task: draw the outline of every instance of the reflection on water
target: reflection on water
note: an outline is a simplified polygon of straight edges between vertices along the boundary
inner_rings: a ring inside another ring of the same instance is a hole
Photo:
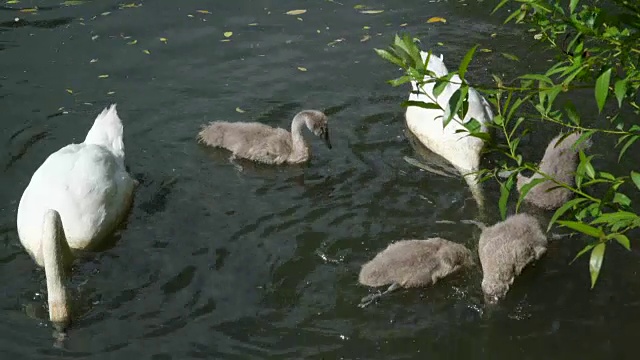
[[[403,157],[421,157],[405,136],[402,103],[409,89],[389,87],[387,80],[398,76],[398,70],[376,57],[372,49],[385,47],[396,32],[409,31],[443,54],[452,68],[475,43],[494,51],[477,54],[468,73],[473,84],[490,84],[491,72],[509,77],[517,67],[540,66],[543,55],[529,44],[530,35],[521,29],[500,27],[501,18],[488,15],[492,5],[485,1],[426,2],[422,1],[366,3],[367,9],[385,11],[377,14],[360,14],[356,2],[282,1],[214,3],[159,1],[129,5],[114,1],[87,1],[71,7],[50,1],[4,4],[0,13],[0,105],[4,130],[0,138],[5,150],[0,155],[0,282],[3,286],[0,346],[4,353],[21,358],[63,357],[96,358],[374,358],[397,359],[427,357],[478,358],[563,358],[624,357],[633,351],[631,339],[639,314],[636,251],[630,254],[610,248],[597,290],[589,291],[585,261],[566,265],[583,243],[579,238],[552,242],[547,256],[520,277],[503,303],[487,310],[482,303],[480,267],[430,288],[398,291],[377,304],[360,310],[356,305],[370,290],[357,284],[359,267],[394,240],[440,236],[475,248],[480,230],[460,221],[478,218],[477,208],[463,179],[433,175],[404,162]],[[81,142],[97,111],[115,101],[125,124],[127,164],[140,183],[131,214],[103,251],[88,254],[75,263],[71,281],[75,321],[64,339],[54,339],[47,319],[44,274],[21,248],[14,224],[19,198],[33,172],[49,153],[72,141]],[[228,161],[229,152],[199,146],[194,139],[201,125],[213,120],[256,121],[288,129],[293,114],[304,108],[319,108],[330,116],[333,150],[310,138],[314,158],[306,165],[273,167],[243,161],[241,171]],[[554,135],[553,129],[542,129],[520,146],[534,154]],[[498,196],[494,185],[487,184],[487,202],[495,205]],[[498,53],[513,52],[523,60],[515,64]],[[448,23],[426,24],[430,16],[444,16]],[[283,14],[291,9],[307,9],[305,14],[293,16]],[[584,328],[589,328],[593,340],[585,347]],[[489,219],[497,219],[496,206],[488,206]],[[17,9],[34,6],[38,12],[21,12]]]

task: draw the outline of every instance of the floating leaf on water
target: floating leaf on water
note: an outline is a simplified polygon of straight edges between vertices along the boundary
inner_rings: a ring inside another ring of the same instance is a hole
[[[129,3],[127,4],[121,4],[120,7],[121,9],[126,8],[137,8],[142,6],[142,4],[141,3],[135,4],[137,3]]]
[[[401,27],[405,27],[409,24],[407,23],[403,23],[399,25]]]
[[[65,89],[67,93],[72,94],[73,94],[73,91],[70,89]]]
[[[104,12],[100,14],[103,16],[107,16],[111,14],[111,12]]]
[[[188,13],[187,17],[193,18],[194,16],[195,15],[189,14]]]
[[[252,23],[248,24],[248,26],[256,26],[259,24],[257,23]]]
[[[20,2],[19,0],[10,0],[5,3],[9,4],[16,4]]]
[[[437,45],[442,46],[444,46],[444,43],[442,42],[438,42]]]
[[[304,67],[297,67],[298,70],[304,72],[305,72],[308,70]]]
[[[240,107],[236,107],[235,111],[239,113],[245,113],[245,110],[241,109]]]
[[[370,26],[363,26],[364,31],[365,30],[369,30],[370,28]]]
[[[150,55],[150,51],[146,49],[142,50],[145,54]]]
[[[360,12],[360,13],[365,14],[378,14],[384,12],[384,10],[363,10],[361,11]]]
[[[207,10],[196,10],[196,12],[203,14],[211,14],[211,12]]]
[[[519,61],[520,60],[517,56],[507,53],[501,53],[501,55],[508,59],[515,61]]]
[[[166,44],[167,43],[167,39],[163,37],[160,37],[159,40],[164,43]]]
[[[223,35],[227,38],[231,37],[233,34],[233,32],[229,31],[228,32],[224,32],[224,34]]]
[[[83,4],[86,1],[82,0],[67,0],[62,3],[63,6],[74,6]],[[8,1],[7,4],[12,3]]]
[[[25,9],[21,9],[20,12],[27,13],[34,13],[38,11],[38,9],[36,8],[23,8]]]
[[[138,41],[134,39],[134,40],[127,42],[127,45],[133,45],[137,44]]]
[[[316,31],[318,34],[321,33],[321,32],[318,28]]]
[[[432,17],[427,20],[427,23],[433,23],[440,22],[445,23],[448,21],[444,18],[440,17]]]
[[[360,5],[356,5],[355,4],[354,9],[363,9],[367,6],[363,5],[359,4]]]
[[[107,95],[111,95],[115,94],[115,91],[111,91],[107,92]]]
[[[96,58],[93,59],[92,60],[91,58],[90,63],[94,63],[98,61],[98,59]]]
[[[345,40],[344,38],[338,38],[340,39],[336,39],[328,43],[327,46],[333,46],[337,43],[341,42]]]
[[[492,33],[490,36],[490,37],[495,38],[497,35],[497,33]]]
[[[299,17],[295,18],[299,21],[303,21],[303,19]]]
[[[103,79],[105,78],[107,78],[110,76],[107,74],[102,74],[97,77]]]
[[[99,37],[99,35],[93,35],[91,38],[92,41],[94,41],[98,39]]]
[[[290,15],[298,15],[303,14],[307,12],[307,10],[303,9],[299,9],[295,10],[291,10],[286,12],[285,14]]]
[[[232,40],[228,39],[223,39],[219,41],[223,42],[229,42]]]
[[[369,40],[371,38],[370,35],[364,35],[360,40],[360,42],[365,42]]]
[[[484,52],[487,53],[492,52],[492,50],[487,48],[483,48],[479,49],[480,52]]]

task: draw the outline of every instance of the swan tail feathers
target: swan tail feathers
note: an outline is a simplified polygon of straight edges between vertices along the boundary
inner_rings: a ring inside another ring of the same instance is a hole
[[[50,209],[45,212],[44,218],[42,238],[42,248],[47,287],[49,313],[51,322],[58,327],[64,328],[70,324],[70,315],[67,291],[64,283],[65,261],[65,257],[70,255],[68,245],[65,237],[60,215],[56,210]]]
[[[96,118],[93,125],[89,131],[85,139],[85,143],[90,144],[94,144],[103,146],[107,148],[117,156],[124,157],[123,126],[122,122],[118,115],[115,103],[104,109]]]

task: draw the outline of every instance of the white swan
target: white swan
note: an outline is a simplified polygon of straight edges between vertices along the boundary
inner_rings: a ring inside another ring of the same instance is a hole
[[[443,128],[443,122],[446,111],[439,109],[429,109],[413,106],[408,106],[405,115],[408,128],[418,139],[425,146],[451,163],[464,177],[470,188],[475,199],[480,207],[485,202],[476,176],[468,174],[479,170],[481,152],[484,146],[484,141],[478,138],[469,136],[466,128],[460,123],[467,123],[473,118],[479,122],[481,127],[480,131],[486,132],[488,123],[492,121],[494,115],[488,102],[474,89],[470,87],[468,93],[468,112],[463,120],[456,115],[448,125]],[[448,103],[454,92],[460,88],[461,78],[455,74],[439,96],[434,95],[434,82],[424,84],[418,94],[418,87],[416,81],[411,81],[412,91],[409,97],[409,101],[419,101],[427,103],[434,103],[434,99],[442,109],[449,109]],[[448,71],[443,61],[443,57],[432,54],[426,67],[438,77],[447,75]],[[428,52],[421,51],[422,60],[427,62]],[[436,79],[434,77],[426,76],[424,80]]]
[[[45,269],[50,320],[57,326],[65,327],[71,322],[63,274],[73,260],[72,251],[92,248],[105,238],[124,217],[131,204],[135,181],[126,171],[124,161],[123,127],[116,111],[116,105],[112,105],[97,116],[83,143],[68,145],[50,155],[34,173],[20,200],[17,216],[17,228],[21,243],[36,262]]]

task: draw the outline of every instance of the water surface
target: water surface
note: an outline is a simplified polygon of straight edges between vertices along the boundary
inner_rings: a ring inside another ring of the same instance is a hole
[[[385,10],[377,14],[361,14],[353,1],[146,1],[136,8],[107,0],[62,7],[57,1],[25,1],[0,7],[0,104],[2,124],[0,162],[0,279],[4,292],[0,300],[0,350],[19,359],[65,358],[214,359],[286,358],[407,359],[435,358],[522,359],[630,358],[640,310],[637,254],[610,247],[597,289],[589,291],[586,260],[566,265],[585,240],[578,238],[552,244],[546,257],[520,277],[505,301],[490,312],[483,308],[479,268],[426,290],[401,291],[364,310],[356,305],[370,290],[356,284],[359,267],[393,240],[441,236],[474,247],[480,232],[459,220],[478,218],[478,210],[464,182],[425,173],[401,160],[416,153],[407,141],[400,102],[407,97],[407,87],[392,88],[384,81],[399,76],[397,68],[379,59],[371,49],[386,47],[396,32],[409,31],[443,54],[451,69],[476,42],[493,52],[478,53],[468,73],[474,84],[489,84],[491,72],[509,78],[524,69],[542,69],[549,55],[534,45],[525,29],[501,26],[501,16],[490,16],[492,1],[377,1],[364,3],[369,10]],[[48,154],[71,142],[81,142],[99,110],[115,101],[125,124],[126,163],[140,183],[131,214],[103,251],[76,262],[72,280],[75,323],[63,341],[54,341],[47,319],[44,275],[21,247],[14,224],[19,199],[32,174]],[[332,151],[310,135],[314,158],[305,166],[273,167],[244,163],[242,172],[228,162],[228,152],[204,148],[194,141],[198,128],[209,120],[254,121],[287,128],[296,112],[306,108],[324,109],[330,116]],[[555,130],[545,128],[524,140],[525,149],[538,156]],[[486,187],[490,205],[498,202],[494,186]],[[448,23],[426,24],[431,16],[445,17]],[[508,61],[500,52],[516,53],[521,62]],[[308,10],[298,17],[283,14],[292,9]],[[16,10],[39,5],[35,14]],[[487,216],[497,220],[495,204]]]

